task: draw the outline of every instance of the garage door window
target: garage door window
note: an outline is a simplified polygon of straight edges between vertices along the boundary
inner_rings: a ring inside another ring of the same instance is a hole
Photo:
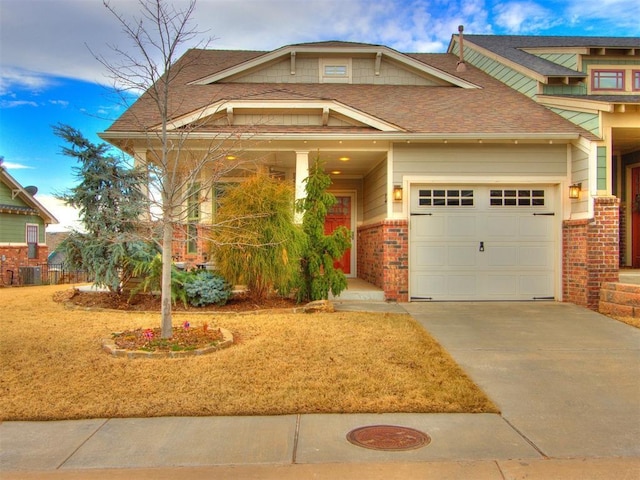
[[[545,194],[544,190],[512,189],[506,189],[502,190],[492,189],[490,192],[490,206],[545,206]]]
[[[474,206],[474,190],[450,189],[432,189],[426,190],[420,189],[418,193],[418,205],[421,206]]]

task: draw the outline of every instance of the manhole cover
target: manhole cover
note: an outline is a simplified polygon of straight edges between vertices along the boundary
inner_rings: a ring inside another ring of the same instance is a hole
[[[347,435],[347,440],[353,444],[365,448],[378,450],[397,451],[410,450],[420,448],[429,444],[431,439],[428,435],[422,432],[411,428],[388,425],[364,426],[350,431]]]

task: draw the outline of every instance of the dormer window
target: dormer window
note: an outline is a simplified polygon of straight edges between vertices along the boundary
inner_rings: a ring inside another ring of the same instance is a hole
[[[625,76],[624,70],[592,70],[592,90],[624,90],[625,88],[624,82]]]
[[[351,83],[351,58],[330,59],[322,58],[320,60],[320,83]]]

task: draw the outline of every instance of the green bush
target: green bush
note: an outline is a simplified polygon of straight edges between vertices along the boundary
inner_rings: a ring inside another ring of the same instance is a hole
[[[210,272],[201,270],[199,271],[191,272],[183,285],[188,301],[193,306],[198,307],[211,304],[224,305],[231,296],[231,289],[227,282],[221,277]]]

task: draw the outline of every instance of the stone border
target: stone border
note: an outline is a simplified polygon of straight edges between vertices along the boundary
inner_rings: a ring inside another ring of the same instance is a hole
[[[208,354],[222,349],[227,348],[233,344],[234,340],[233,334],[228,329],[219,328],[223,336],[223,340],[214,345],[192,350],[168,351],[156,351],[130,350],[118,348],[113,339],[102,339],[102,350],[113,356],[132,359],[145,358],[184,358]]]

